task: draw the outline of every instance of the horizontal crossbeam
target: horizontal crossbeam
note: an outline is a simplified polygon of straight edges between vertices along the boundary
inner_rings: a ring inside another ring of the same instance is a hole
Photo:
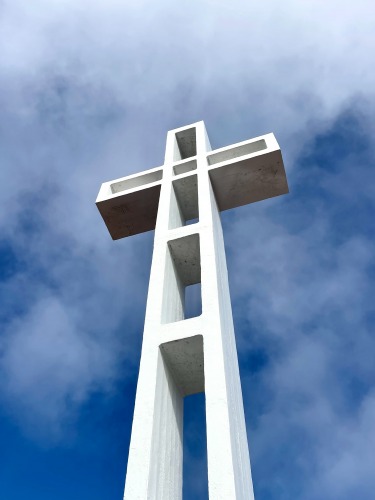
[[[275,137],[272,133],[212,151],[205,151],[207,168],[215,194],[219,210],[222,211],[288,193],[288,187],[281,152]],[[195,153],[195,157],[183,155],[186,159],[164,164],[164,166],[152,169],[102,184],[96,202],[98,208],[111,235],[114,240],[155,229],[161,185],[167,168],[173,177],[168,176],[169,181],[179,179],[181,175],[196,174],[196,145],[181,142],[185,137],[177,138],[183,145],[183,151]]]

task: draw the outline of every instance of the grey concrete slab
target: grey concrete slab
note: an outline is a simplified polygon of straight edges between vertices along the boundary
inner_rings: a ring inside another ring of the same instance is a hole
[[[203,338],[202,334],[195,336],[164,343],[160,345],[160,349],[175,382],[180,391],[182,396],[192,395],[197,393],[204,392],[204,367]]]
[[[209,175],[211,180],[219,210],[222,211],[270,198],[288,193],[288,187],[282,158],[280,150],[279,151],[265,152],[258,156],[245,157],[244,159],[238,158],[221,163],[213,167],[209,171]]]
[[[143,187],[135,191],[122,194],[118,196],[97,202],[96,204],[103,219],[113,240],[115,240],[155,229],[161,185],[157,184],[150,187]]]

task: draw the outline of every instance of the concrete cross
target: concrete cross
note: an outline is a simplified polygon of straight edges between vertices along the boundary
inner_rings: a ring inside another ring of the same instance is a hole
[[[177,500],[182,498],[183,420],[183,396],[205,392],[209,494],[210,500],[248,500],[254,498],[228,281],[224,244],[219,211],[288,193],[288,188],[280,149],[272,133],[212,151],[203,121],[168,132],[164,166],[104,183],[101,187],[96,203],[113,240],[155,229],[155,236],[139,374],[124,495],[125,500]],[[185,320],[185,299],[187,286],[201,283],[201,314]]]

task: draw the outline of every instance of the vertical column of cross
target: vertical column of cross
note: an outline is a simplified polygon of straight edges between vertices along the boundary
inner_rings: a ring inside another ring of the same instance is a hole
[[[164,342],[162,323],[172,322],[171,330],[177,333],[182,329],[177,319],[183,319],[184,291],[181,283],[171,285],[171,280],[177,280],[167,241],[196,233],[199,235],[202,290],[202,314],[200,323],[204,340],[204,353],[208,462],[209,494],[211,500],[228,499],[252,500],[253,494],[247,440],[230,299],[224,246],[220,218],[209,176],[206,154],[211,149],[203,121],[189,128],[195,130],[191,134],[188,128],[178,131],[182,146],[187,148],[182,157],[196,156],[197,167],[199,207],[199,222],[193,227],[184,227],[184,217],[172,184],[192,176],[192,172],[174,176],[173,168],[179,153],[176,131],[168,132],[165,164],[160,196],[146,313],[144,334],[124,497],[128,500],[177,500],[182,498],[182,451],[183,399],[160,353],[159,345]],[[192,137],[196,138],[196,152],[191,154],[189,142]],[[177,168],[188,166],[183,161]],[[174,292],[169,296],[167,292],[173,288]]]
[[[174,145],[168,136],[166,148],[166,154],[157,220],[155,230],[154,251],[147,306],[145,329],[147,324],[147,333],[157,353],[156,379],[153,410],[153,428],[151,440],[150,466],[147,499],[154,500],[162,499],[169,500],[182,500],[183,438],[183,398],[167,365],[160,351],[159,346],[163,342],[162,327],[165,307],[173,309],[176,318],[183,304],[179,303],[178,297],[171,297],[171,301],[166,300],[166,292],[170,287],[170,280],[175,279],[168,268],[169,256],[168,241],[170,237],[169,232],[173,189],[172,182],[173,174],[172,167],[169,157]]]
[[[164,168],[155,233],[153,255],[151,268],[139,373],[125,485],[124,500],[179,500],[182,496],[182,445],[183,399],[159,351],[161,321],[165,283],[165,274],[171,192],[171,179],[172,175],[170,165],[166,164]]]
[[[185,203],[189,197],[178,199],[172,182],[182,183],[185,191],[187,182],[191,188],[191,182],[186,178],[197,174],[188,172],[185,157],[196,156],[195,147],[195,126],[168,132],[165,160],[155,232],[153,257],[151,269],[140,368],[137,389],[124,498],[128,500],[141,499],[179,500],[182,496],[183,397],[175,382],[174,377],[160,352],[159,345],[166,341],[162,330],[163,324],[170,323],[170,332],[174,333],[174,337],[179,337],[180,327],[178,321],[184,319],[184,304],[185,284],[181,281],[170,253],[168,243],[199,232],[198,226],[191,231],[184,224],[194,210]],[[174,163],[178,163],[181,170],[175,170]],[[178,133],[181,140],[181,150],[177,140]]]
[[[209,176],[206,155],[211,149],[203,121],[198,127],[198,155],[200,224],[203,315],[206,412],[208,464],[209,496],[211,500],[225,499],[250,500],[254,498],[240,380],[234,332],[224,244],[220,216]]]

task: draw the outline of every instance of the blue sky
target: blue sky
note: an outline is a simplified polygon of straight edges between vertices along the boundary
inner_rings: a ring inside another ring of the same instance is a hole
[[[375,486],[374,248],[375,150],[374,98],[375,76],[370,63],[374,48],[371,1],[244,2],[240,1],[140,2],[71,0],[22,2],[15,0],[0,3],[0,192],[0,498],[43,500],[114,500],[122,498],[152,249],[152,233],[112,242],[94,204],[100,183],[162,164],[167,130],[204,119],[214,148],[273,131],[282,148],[291,194],[222,214],[256,500],[371,500]],[[187,459],[183,500],[207,498],[202,396],[185,402]]]

